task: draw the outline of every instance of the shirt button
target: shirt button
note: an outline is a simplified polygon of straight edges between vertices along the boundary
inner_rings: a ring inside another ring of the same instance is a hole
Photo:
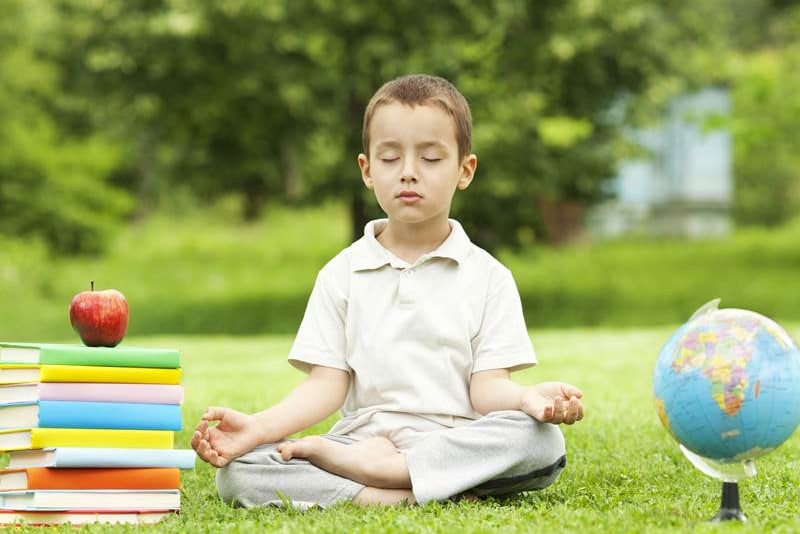
[[[410,278],[414,276],[414,270],[412,269],[407,269],[405,272],[405,276],[408,278]]]

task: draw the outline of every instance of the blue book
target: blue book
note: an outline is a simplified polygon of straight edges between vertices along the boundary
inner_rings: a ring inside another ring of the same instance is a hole
[[[194,469],[196,454],[192,449],[141,449],[119,448],[63,447],[55,448],[26,450],[9,452],[9,463],[6,469],[17,469],[37,467],[60,468],[165,468]]]
[[[177,431],[182,429],[180,405],[135,403],[63,401],[40,401],[38,402],[10,403],[0,405],[0,428],[28,428],[32,427],[53,428],[129,429],[146,430],[167,430]]]

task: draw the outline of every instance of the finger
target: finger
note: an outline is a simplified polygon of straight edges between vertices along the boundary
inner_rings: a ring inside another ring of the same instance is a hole
[[[563,383],[561,388],[564,395],[566,399],[571,399],[572,397],[583,398],[583,392],[578,388],[567,383]]]
[[[202,434],[200,435],[204,435],[208,426],[208,422],[204,420],[201,420],[194,429]]]
[[[576,397],[572,397],[569,401],[566,408],[563,422],[569,425],[574,423],[577,419],[580,406],[580,400]]]
[[[202,438],[202,434],[198,431],[196,429],[193,434],[190,442],[193,449],[196,450]]]
[[[553,409],[552,405],[550,405],[543,408],[540,420],[542,422],[551,422],[551,421],[553,417]]]
[[[218,437],[219,437],[220,433],[215,427],[210,427],[205,431],[204,439],[209,442],[209,444],[213,446],[216,442]]]
[[[196,450],[198,456],[204,461],[209,463],[209,457],[210,447],[207,441],[201,439]]]
[[[564,405],[563,401],[561,397],[555,397],[553,404],[553,417],[551,422],[554,424],[559,424],[563,421],[564,409]]]
[[[216,451],[212,449],[209,453],[209,462],[216,467],[220,467],[224,466],[225,462],[223,460]]]
[[[217,421],[222,420],[226,413],[228,409],[220,407],[208,407],[202,417],[203,420],[208,421]]]

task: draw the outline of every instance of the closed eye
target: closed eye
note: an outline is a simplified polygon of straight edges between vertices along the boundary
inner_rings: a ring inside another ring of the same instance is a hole
[[[381,158],[381,161],[385,163],[390,163],[399,160],[399,158]]]
[[[425,158],[423,157],[422,159],[427,162],[436,162],[441,161],[441,158]]]

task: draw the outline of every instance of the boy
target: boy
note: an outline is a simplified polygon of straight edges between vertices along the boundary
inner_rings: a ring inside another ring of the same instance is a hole
[[[565,445],[558,423],[571,424],[583,418],[582,392],[566,383],[550,382],[524,388],[510,380],[509,372],[534,365],[536,360],[524,322],[519,295],[510,271],[487,253],[471,243],[458,222],[447,218],[455,189],[467,189],[474,176],[478,158],[471,152],[471,117],[467,101],[447,80],[425,75],[410,75],[388,82],[371,98],[363,122],[363,154],[357,156],[364,184],[373,191],[387,218],[368,223],[364,236],[331,260],[319,273],[288,360],[310,376],[273,407],[250,416],[227,408],[208,408],[193,434],[192,445],[202,459],[217,467],[217,488],[223,500],[247,507],[280,503],[283,494],[298,506],[325,505],[347,499],[359,504],[439,501],[462,496],[501,495],[542,488],[555,481],[565,465]],[[326,435],[286,441],[285,437],[322,421],[341,407],[343,417]]]

